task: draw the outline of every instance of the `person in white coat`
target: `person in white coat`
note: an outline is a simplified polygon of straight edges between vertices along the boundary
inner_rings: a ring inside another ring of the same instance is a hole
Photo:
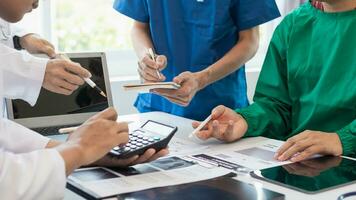
[[[121,160],[108,158],[104,156],[115,146],[126,143],[128,139],[128,123],[116,123],[117,113],[112,107],[91,118],[70,135],[66,143],[62,143],[51,140],[2,117],[0,119],[0,199],[63,199],[67,175],[78,167],[90,164],[124,166],[150,161],[167,154],[166,149],[156,153],[153,149],[146,151],[144,155]],[[89,75],[79,66],[71,62],[60,60],[50,60],[33,57],[27,53],[15,50],[3,44],[0,44],[0,99],[7,98],[23,99],[33,105],[35,104],[41,87],[56,92],[67,94],[75,89],[74,80]],[[30,11],[38,6],[38,0],[0,0],[0,17],[9,22],[19,21],[25,13]],[[68,70],[73,70],[68,79],[63,79]],[[3,112],[3,101],[0,101],[0,113]]]

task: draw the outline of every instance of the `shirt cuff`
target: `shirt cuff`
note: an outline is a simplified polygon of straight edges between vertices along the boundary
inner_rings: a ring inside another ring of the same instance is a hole
[[[259,135],[255,133],[259,132],[257,130],[258,125],[257,124],[256,118],[254,113],[257,111],[253,110],[250,110],[249,107],[248,108],[238,109],[235,110],[235,112],[241,115],[246,121],[248,125],[248,129],[244,136],[242,137],[248,137],[259,136]]]
[[[343,154],[344,155],[355,155],[356,153],[356,136],[354,136],[348,128],[349,127],[346,127],[338,131],[337,132],[338,135],[342,144]]]
[[[24,95],[24,100],[25,100],[32,106],[34,106],[37,100],[41,90],[43,83],[46,69],[49,59],[41,58],[36,57],[31,55],[26,52],[24,52],[24,57],[23,59],[27,61],[28,68],[30,68],[29,73],[30,71],[29,77],[31,77],[27,80],[28,84],[27,83],[28,88],[26,88]]]

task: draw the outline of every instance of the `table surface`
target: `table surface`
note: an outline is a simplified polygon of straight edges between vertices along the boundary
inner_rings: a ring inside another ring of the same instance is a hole
[[[252,178],[252,177],[245,175],[241,175],[236,177],[236,179],[244,182],[252,184],[256,184],[270,190],[278,192],[283,194],[286,196],[286,200],[290,200],[313,199],[317,200],[326,199],[331,199],[335,200],[341,195],[352,191],[356,191],[356,184],[351,185],[321,193],[313,195],[306,194],[276,185]],[[150,113],[138,114],[119,116],[120,120],[138,121],[141,123],[133,124],[129,126],[136,126],[144,122],[149,119],[157,121],[179,127],[175,137],[187,138],[189,134],[193,129],[191,126],[191,120],[183,118],[160,112],[152,112]],[[252,138],[244,139],[233,144],[215,144],[218,145],[245,145],[267,140],[267,138],[258,137]],[[67,189],[66,189],[65,200],[84,199]]]

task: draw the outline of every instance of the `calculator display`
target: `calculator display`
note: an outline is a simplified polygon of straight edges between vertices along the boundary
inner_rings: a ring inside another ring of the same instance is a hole
[[[158,123],[156,123],[152,121],[148,121],[142,128],[143,129],[149,131],[149,132],[158,133],[162,135],[168,135],[175,129],[172,127],[168,126]]]

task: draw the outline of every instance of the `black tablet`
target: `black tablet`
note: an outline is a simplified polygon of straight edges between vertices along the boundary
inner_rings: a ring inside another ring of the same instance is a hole
[[[276,184],[305,193],[312,194],[319,193],[339,187],[351,184],[356,183],[356,161],[341,157],[334,157],[329,156],[325,157],[321,157],[285,165],[251,172],[251,176],[256,178]]]

